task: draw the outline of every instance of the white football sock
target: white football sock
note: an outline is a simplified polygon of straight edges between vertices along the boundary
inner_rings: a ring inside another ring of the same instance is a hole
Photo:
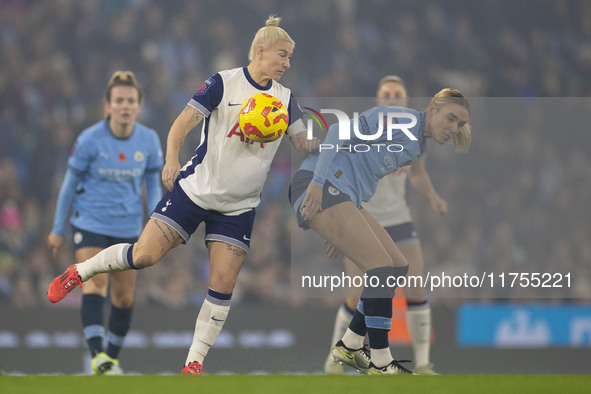
[[[343,303],[339,309],[336,314],[332,337],[331,342],[331,349],[338,341],[342,339],[348,327],[353,315]]]
[[[187,356],[185,366],[190,363],[196,361],[202,364],[205,357],[221,331],[230,309],[230,300],[219,300],[208,295],[203,303],[197,318],[194,334],[193,341]]]
[[[389,347],[381,349],[375,349],[371,348],[371,360],[375,366],[380,367],[385,367],[393,361],[393,358]]]
[[[415,366],[423,366],[429,364],[430,343],[431,329],[431,307],[427,304],[416,307],[409,306],[406,313],[407,328],[409,332],[414,353],[414,358]]]
[[[365,336],[362,336],[357,334],[348,328],[346,329],[344,336],[343,334],[342,340],[346,347],[350,348],[351,349],[358,349],[363,347]]]
[[[82,280],[85,281],[100,273],[104,273],[116,271],[123,271],[131,269],[131,268],[127,261],[127,257],[128,249],[134,246],[131,244],[115,244],[103,250],[96,255],[85,261],[76,265],[76,269]]]

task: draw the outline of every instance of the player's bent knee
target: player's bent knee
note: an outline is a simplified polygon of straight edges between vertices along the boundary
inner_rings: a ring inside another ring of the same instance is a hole
[[[112,304],[116,307],[121,309],[125,309],[129,308],[133,306],[133,295],[115,295],[112,300]]]
[[[147,268],[157,263],[159,259],[152,257],[154,256],[146,255],[141,255],[136,257],[134,256],[133,261],[134,259],[133,263],[136,268],[141,269]]]

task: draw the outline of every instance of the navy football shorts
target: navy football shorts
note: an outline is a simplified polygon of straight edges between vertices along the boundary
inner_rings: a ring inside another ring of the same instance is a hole
[[[289,190],[289,199],[297,218],[299,227],[305,229],[309,229],[306,223],[303,219],[299,208],[302,202],[305,197],[305,193],[313,177],[313,172],[306,170],[299,170],[293,177]],[[343,202],[351,201],[351,198],[346,194],[342,192],[328,181],[326,181],[323,188],[322,202],[321,206],[322,210],[326,209]]]
[[[398,246],[402,246],[408,244],[419,242],[418,234],[415,227],[412,222],[408,222],[397,225],[385,227],[386,231],[387,231],[391,238]]]
[[[172,191],[167,191],[152,213],[151,218],[159,220],[167,224],[176,230],[186,243],[201,223],[205,222],[205,241],[221,241],[239,247],[248,252],[255,214],[255,209],[246,212],[235,216],[224,215],[218,212],[206,210],[195,204],[185,193],[176,181]]]
[[[138,237],[132,237],[126,238],[109,236],[95,233],[90,231],[84,230],[72,225],[73,237],[72,235],[73,247],[75,251],[81,248],[88,247],[97,247],[103,249],[116,244],[123,243],[127,243],[134,244],[138,239]]]

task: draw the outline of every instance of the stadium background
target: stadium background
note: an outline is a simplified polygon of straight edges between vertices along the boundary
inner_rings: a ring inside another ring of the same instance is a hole
[[[68,248],[54,261],[45,245],[70,148],[79,132],[102,117],[103,88],[114,69],[132,69],[145,89],[141,121],[158,131],[163,143],[172,121],[202,81],[216,71],[247,64],[247,50],[255,32],[271,12],[283,16],[283,26],[297,42],[291,69],[281,81],[300,97],[372,97],[378,78],[391,72],[404,76],[412,96],[428,97],[445,86],[455,86],[471,97],[575,99],[584,120],[591,90],[591,1],[504,0],[402,1],[369,0],[299,1],[259,0],[213,1],[74,0],[23,1],[0,0],[0,369],[14,373],[64,372],[75,373],[87,370],[79,327],[79,291],[56,306],[49,306],[44,294],[50,279],[71,264],[73,254]],[[571,272],[575,280],[569,297],[553,294],[484,294],[478,298],[432,297],[435,333],[432,358],[443,373],[474,373],[588,373],[588,349],[591,344],[591,215],[587,206],[591,198],[591,167],[586,127],[572,127],[568,118],[559,127],[541,129],[538,122],[512,127],[514,119],[508,117],[506,127],[475,129],[474,146],[467,156],[455,157],[444,149],[430,149],[427,164],[438,191],[450,204],[450,214],[443,218],[434,216],[425,200],[409,190],[413,215],[423,242],[427,269],[447,269],[457,272],[499,267],[505,271]],[[296,296],[290,289],[290,229],[294,227],[285,195],[291,169],[289,144],[284,144],[270,175],[257,216],[251,253],[240,279],[227,328],[226,340],[207,359],[207,372],[321,371],[338,299]],[[206,287],[207,258],[200,231],[188,246],[176,249],[158,266],[142,272],[136,292],[135,343],[122,352],[123,366],[133,372],[177,372],[186,352],[185,331],[191,332]],[[200,135],[194,131],[185,144],[184,159],[189,158]],[[509,327],[509,340],[499,341],[499,327]],[[408,356],[408,347],[400,347],[396,354]]]

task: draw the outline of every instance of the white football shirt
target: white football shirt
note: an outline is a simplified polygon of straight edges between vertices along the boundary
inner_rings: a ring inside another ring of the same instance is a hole
[[[260,86],[251,78],[246,67],[218,72],[207,80],[188,103],[205,116],[202,131],[201,143],[196,150],[196,154],[182,169],[180,175],[180,186],[190,199],[201,208],[216,211],[225,215],[238,215],[254,208],[259,204],[261,192],[275,154],[283,137],[272,142],[262,143],[250,140],[243,135],[238,124],[240,108],[247,99],[258,93],[267,93],[276,97],[288,108],[289,124],[286,134],[292,135],[305,131],[301,110],[290,90],[272,79],[267,86]]]

